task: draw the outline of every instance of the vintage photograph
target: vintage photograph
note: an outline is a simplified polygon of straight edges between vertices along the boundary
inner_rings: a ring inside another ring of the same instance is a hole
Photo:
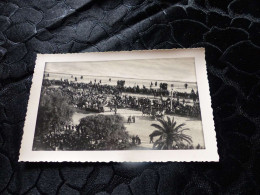
[[[86,62],[48,62],[45,66],[44,77],[42,85],[33,146],[33,150],[152,150],[205,149],[201,119],[200,106],[196,79],[194,58],[174,58],[172,59],[134,60]]]
[[[31,97],[28,106],[28,113],[32,109],[36,114],[34,131],[30,125],[30,146],[25,146],[33,152],[58,152],[123,151],[148,151],[166,151],[206,151],[208,147],[205,142],[205,131],[210,131],[203,126],[201,106],[201,98],[206,95],[201,96],[198,85],[198,77],[196,69],[196,55],[170,55],[173,51],[163,55],[148,51],[147,53],[125,52],[123,58],[120,52],[110,53],[116,57],[108,57],[108,53],[87,54],[90,58],[78,56],[82,58],[75,59],[75,54],[64,59],[60,53],[54,61],[55,55],[41,55],[35,69],[41,79],[37,79],[37,84],[38,101]],[[206,113],[209,122],[213,113]],[[33,79],[33,86],[37,85]],[[30,105],[31,100],[36,102]]]

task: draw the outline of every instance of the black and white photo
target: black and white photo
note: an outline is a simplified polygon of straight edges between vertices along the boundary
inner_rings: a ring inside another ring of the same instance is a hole
[[[139,161],[146,156],[154,161],[165,161],[164,158],[157,157],[151,152],[166,151],[178,154],[197,151],[202,153],[211,149],[207,143],[208,130],[214,137],[210,139],[215,140],[214,131],[214,124],[210,124],[212,129],[205,129],[203,117],[207,117],[206,121],[212,121],[212,113],[203,114],[203,104],[201,100],[205,93],[200,90],[198,81],[201,76],[196,68],[201,67],[205,70],[205,64],[198,65],[196,53],[204,54],[202,49],[188,50],[190,55],[181,55],[185,50],[148,51],[118,52],[104,53],[41,55],[44,59],[41,63],[36,64],[35,70],[41,78],[33,79],[33,86],[38,81],[38,101],[30,99],[28,109],[30,109],[30,101],[38,102],[37,106],[32,108],[36,114],[34,131],[30,137],[32,155],[38,152],[62,154],[84,153],[89,155],[94,152],[105,152],[108,158],[100,161],[121,161],[114,158],[109,159],[107,151],[118,155],[124,151],[137,154],[146,153]],[[65,157],[68,161],[91,161],[91,157],[82,157],[86,160],[73,159]],[[24,137],[28,133],[25,124]],[[136,161],[128,158],[122,161]],[[216,143],[212,142],[213,148],[216,149]],[[49,161],[61,161],[57,158]],[[211,111],[210,106],[204,110]],[[194,160],[191,153],[190,161]],[[41,59],[39,54],[37,62]],[[173,157],[167,158],[172,161]],[[24,139],[21,150],[23,150]],[[205,74],[202,78],[207,78]],[[209,91],[205,92],[209,96]]]

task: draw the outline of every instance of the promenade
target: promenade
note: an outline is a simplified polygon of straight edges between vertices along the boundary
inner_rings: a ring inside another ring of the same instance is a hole
[[[160,123],[156,120],[152,119],[152,117],[147,115],[143,116],[141,111],[134,110],[130,109],[118,109],[116,114],[119,114],[123,116],[125,120],[125,125],[127,132],[128,130],[129,135],[134,136],[138,135],[140,138],[142,143],[139,146],[145,149],[150,149],[154,146],[150,142],[149,135],[156,129],[150,125],[154,123],[158,124]],[[185,135],[186,134],[191,136],[193,141],[193,145],[196,146],[200,143],[200,146],[204,146],[204,142],[202,129],[202,125],[201,120],[196,119],[187,117],[175,116],[174,115],[175,120],[179,123],[178,124],[184,123],[186,124],[185,128],[189,128],[190,130],[189,131],[185,131]],[[74,124],[79,124],[80,119],[87,116],[96,114],[98,113],[86,112],[82,112],[76,111],[78,112],[75,112],[72,119]],[[128,124],[126,119],[130,116],[135,116],[136,120],[135,123],[132,123]],[[99,114],[110,115],[114,114],[114,112],[110,112],[109,108],[105,106],[105,112]],[[166,118],[168,116],[172,117],[172,115],[165,115]]]

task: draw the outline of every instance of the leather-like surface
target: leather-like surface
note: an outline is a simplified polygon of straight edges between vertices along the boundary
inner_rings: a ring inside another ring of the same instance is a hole
[[[42,0],[38,1],[30,0],[1,0],[0,5],[0,194],[97,194],[101,195],[111,194],[214,194],[218,193],[237,194],[259,194],[260,168],[260,138],[259,134],[260,120],[260,5],[259,0],[223,0],[219,1],[203,0],[165,0],[161,1],[143,0],[81,0],[77,1],[69,0]],[[17,163],[18,158],[23,126],[26,114],[27,105],[35,61],[36,53],[56,53],[102,51],[109,51],[171,48],[206,47],[206,57],[208,73],[220,159],[220,163],[86,163]]]

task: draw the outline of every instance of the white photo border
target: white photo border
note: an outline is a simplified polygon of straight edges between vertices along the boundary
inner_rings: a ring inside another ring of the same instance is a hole
[[[103,162],[167,162],[171,161],[180,162],[191,162],[195,161],[202,162],[206,162],[211,161],[218,162],[219,160],[215,129],[208,83],[204,48],[194,48],[190,49],[174,49],[152,50],[139,50],[131,51],[109,52],[71,53],[73,54],[37,54],[37,56],[32,83],[25,122],[23,136],[20,151],[19,161],[22,162]],[[205,145],[205,149],[181,150],[118,150],[112,151],[108,150],[78,151],[33,151],[32,149],[40,96],[43,77],[46,62],[74,62],[97,61],[124,60],[170,58],[189,58],[191,57],[195,58],[195,66],[201,113],[203,132]]]

